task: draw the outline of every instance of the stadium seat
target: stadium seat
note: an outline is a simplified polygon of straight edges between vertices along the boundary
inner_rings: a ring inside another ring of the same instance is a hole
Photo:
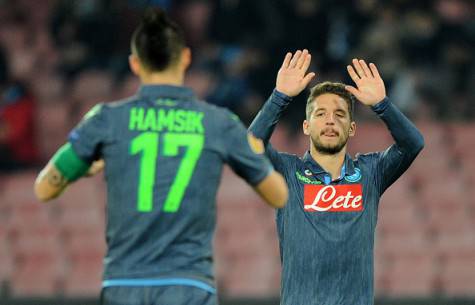
[[[59,147],[66,143],[68,133],[72,126],[70,119],[70,105],[63,100],[50,101],[47,103],[42,103],[38,105],[37,125],[39,126],[36,134],[36,138],[39,145],[41,160],[49,160]]]
[[[374,253],[375,253],[374,260],[374,287],[376,296],[384,296],[387,292],[386,293],[387,287],[387,259],[386,259],[379,243],[376,243]]]
[[[456,157],[461,158],[467,157],[469,158],[473,158],[473,151],[467,148],[471,148],[475,147],[475,137],[473,136],[475,133],[475,124],[451,124],[450,129],[451,135],[453,135],[454,141],[453,145],[449,146]]]
[[[388,296],[408,297],[425,296],[430,295],[435,292],[436,274],[436,263],[435,258],[428,249],[425,253],[418,254],[411,256],[400,257],[395,256],[390,262],[387,272],[387,282],[388,280],[387,293]]]
[[[2,200],[1,205],[9,206],[10,207],[25,203],[36,203],[38,202],[34,194],[33,186],[38,172],[34,171],[27,170],[6,176],[2,180],[2,194],[0,194]]]
[[[32,227],[28,229],[24,229],[18,232],[18,233],[12,241],[12,250],[17,258],[25,258],[42,256],[53,257],[57,255],[57,253],[62,253],[62,246],[58,228],[51,224],[43,224],[45,225]]]
[[[62,209],[76,208],[81,209],[81,208],[88,209],[104,210],[106,199],[106,186],[104,182],[103,173],[98,173],[96,176],[88,178],[80,179],[66,189],[62,195],[58,200],[58,207]]]
[[[95,255],[97,256],[81,257],[71,261],[71,267],[66,277],[64,284],[64,294],[69,297],[96,297],[100,294],[102,279],[102,273],[103,265],[102,263],[103,255]]]
[[[11,210],[7,223],[9,234],[14,237],[18,234],[22,233],[27,234],[34,231],[39,228],[48,227],[54,222],[54,214],[52,206],[48,206],[42,205],[36,202],[26,202],[22,203],[21,201],[16,205],[11,206]]]
[[[354,137],[349,140],[348,145],[349,152],[353,155],[360,153],[368,153],[372,152],[383,151],[393,143],[389,132],[382,122],[374,122],[370,123],[362,123],[357,125],[356,134]]]
[[[13,255],[11,252],[11,247],[10,242],[8,238],[7,229],[3,224],[0,224],[0,284],[9,279],[13,271],[13,264],[14,260]]]
[[[55,256],[38,256],[20,260],[20,261],[15,267],[15,271],[12,276],[10,282],[12,295],[26,297],[46,297],[60,293],[61,288],[60,284],[64,271],[64,261],[61,256],[61,252],[57,252]]]
[[[268,257],[251,259],[246,257],[242,257],[233,261],[232,264],[226,273],[226,277],[222,281],[223,290],[224,290],[227,296],[232,297],[244,296],[251,297],[264,297],[270,295],[277,295],[279,290],[276,290],[275,280],[276,274],[273,259]]]
[[[61,229],[63,234],[67,236],[79,233],[85,232],[94,234],[98,233],[102,235],[104,234],[104,221],[103,217],[97,209],[85,208],[78,206],[72,206],[67,208],[63,208],[60,216],[59,217],[58,225]]]
[[[456,257],[448,257],[441,269],[441,279],[442,289],[445,294],[451,296],[458,296],[475,297],[475,253],[473,256],[464,258]]]
[[[425,233],[421,230],[413,229],[412,231],[408,231],[404,233],[398,232],[394,233],[392,232],[388,232],[378,237],[378,241],[380,249],[380,253],[387,259],[401,258],[415,256],[425,253],[427,249],[431,249],[432,245],[428,239]]]

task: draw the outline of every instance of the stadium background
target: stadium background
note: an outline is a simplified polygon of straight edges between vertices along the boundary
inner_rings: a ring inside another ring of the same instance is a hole
[[[0,165],[0,304],[95,304],[99,292],[104,246],[104,183],[101,176],[82,180],[67,190],[61,198],[43,206],[34,199],[31,186],[39,168],[65,140],[67,133],[94,104],[134,94],[139,82],[128,72],[127,61],[130,36],[146,4],[161,5],[183,26],[193,53],[193,63],[186,80],[200,98],[235,111],[248,125],[273,88],[276,74],[286,51],[308,48],[313,56],[312,71],[317,72],[317,80],[335,80],[348,82],[345,66],[354,57],[364,58],[378,64],[392,101],[414,120],[425,136],[426,148],[407,172],[382,198],[377,234],[375,272],[377,304],[475,304],[475,63],[474,56],[475,30],[474,3],[468,0],[411,1],[343,0],[222,0],[218,1],[46,0],[0,0],[0,46],[2,50],[0,81],[0,147],[1,159],[11,161]],[[226,168],[218,200],[218,227],[215,241],[217,282],[223,304],[277,304],[279,289],[279,256],[272,210],[263,205],[247,186]],[[300,131],[306,101],[303,93],[287,110],[272,139],[279,150],[302,154],[309,144]],[[350,152],[365,152],[383,149],[392,142],[388,132],[369,110],[357,105],[357,136],[350,141]],[[24,140],[13,145],[27,148],[27,159],[16,160],[17,154],[8,153],[9,137]],[[19,105],[19,111],[6,111]]]

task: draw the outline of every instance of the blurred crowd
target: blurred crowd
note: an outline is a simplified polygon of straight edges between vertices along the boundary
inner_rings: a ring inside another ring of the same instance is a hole
[[[423,120],[466,121],[475,118],[475,3],[469,0],[239,0],[41,0],[0,0],[0,156],[0,171],[35,165],[56,149],[48,137],[60,137],[59,144],[64,141],[68,129],[75,125],[88,108],[99,102],[121,98],[134,93],[138,86],[138,80],[130,75],[127,62],[130,37],[145,7],[150,5],[163,7],[183,28],[193,53],[193,62],[185,83],[194,89],[197,95],[208,102],[229,108],[238,114],[246,124],[250,122],[274,87],[276,74],[287,51],[308,48],[313,56],[311,70],[317,73],[316,82],[326,80],[351,82],[346,73],[346,66],[354,56],[377,63],[391,99],[413,118]],[[298,132],[304,115],[305,95],[301,95],[290,107],[283,120],[289,131]],[[357,120],[370,120],[374,117],[360,106],[357,111]],[[44,125],[52,126],[50,132],[40,132]],[[41,112],[39,108],[51,109]]]

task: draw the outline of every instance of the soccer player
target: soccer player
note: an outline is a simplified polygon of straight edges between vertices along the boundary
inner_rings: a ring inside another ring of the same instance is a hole
[[[265,157],[263,142],[250,135],[236,117],[228,111],[197,100],[191,90],[182,86],[185,71],[190,62],[190,50],[185,47],[182,31],[161,10],[149,10],[131,38],[132,53],[129,59],[131,69],[140,78],[142,86],[136,95],[114,103],[100,104],[91,110],[69,136],[69,140],[53,157],[39,175],[35,184],[35,191],[38,198],[44,201],[54,198],[68,185],[84,175],[95,160],[103,160],[108,193],[106,238],[107,248],[101,304],[111,305],[160,304],[205,305],[217,303],[213,274],[212,241],[216,215],[215,198],[224,162],[229,164],[234,171],[248,182],[273,207],[281,208],[287,202],[287,187],[282,176],[275,171]],[[101,163],[97,163],[90,169],[94,173],[101,169]]]
[[[307,72],[311,58],[307,50],[288,53],[277,75],[276,88],[251,125],[249,130],[266,144],[266,152],[275,168],[283,174],[289,186],[289,200],[285,208],[278,210],[276,217],[282,266],[281,305],[373,305],[373,247],[379,200],[384,191],[408,168],[424,145],[423,137],[416,128],[387,98],[384,84],[374,64],[367,65],[365,61],[356,59],[346,68],[356,87],[330,82],[321,83],[312,88],[306,104],[306,118],[303,123],[303,133],[309,137],[310,149],[302,157],[275,151],[268,142],[284,109],[308,84],[316,74]],[[353,119],[353,104],[355,99],[364,105],[369,106],[387,126],[395,142],[385,151],[360,155],[353,159],[346,153],[348,139],[356,133],[356,125]]]

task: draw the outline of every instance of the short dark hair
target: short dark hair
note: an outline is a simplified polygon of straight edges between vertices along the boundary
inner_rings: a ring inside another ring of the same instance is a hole
[[[353,115],[354,103],[355,99],[354,95],[349,92],[345,89],[345,84],[340,83],[336,82],[332,82],[326,81],[327,82],[320,83],[315,86],[311,89],[310,94],[307,100],[306,109],[306,118],[309,119],[312,112],[314,108],[314,102],[317,97],[321,95],[330,93],[331,94],[335,94],[339,96],[344,99],[347,103],[350,117],[350,120],[353,121]]]
[[[172,64],[177,62],[180,56],[181,51],[185,46],[185,41],[183,32],[176,23],[169,19],[164,11],[158,8],[147,8],[141,22],[134,32],[131,41],[131,45],[132,51],[136,53],[143,65],[151,71],[163,71]]]

